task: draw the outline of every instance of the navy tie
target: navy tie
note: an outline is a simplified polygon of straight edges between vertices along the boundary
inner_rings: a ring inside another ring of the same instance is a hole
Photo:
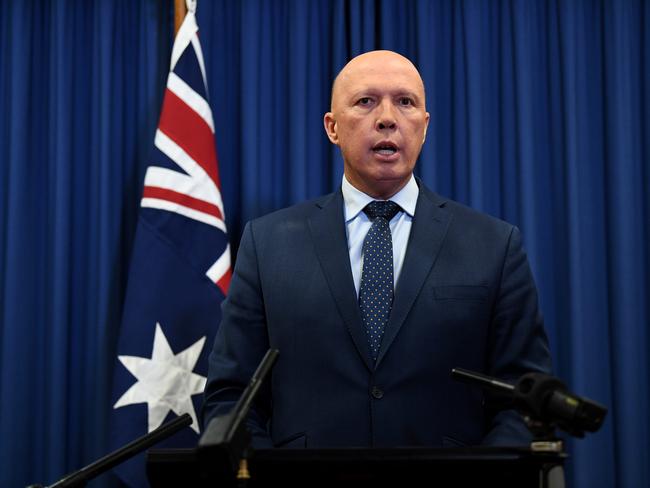
[[[401,208],[393,201],[374,201],[365,206],[364,211],[373,222],[363,244],[363,264],[361,281],[359,293],[359,302],[362,320],[369,336],[372,356],[376,361],[385,327],[388,320],[393,300],[393,262],[392,239],[389,222]]]

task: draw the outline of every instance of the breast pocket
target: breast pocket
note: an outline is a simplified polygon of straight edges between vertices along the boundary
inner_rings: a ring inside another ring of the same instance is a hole
[[[451,300],[474,301],[482,302],[488,299],[489,290],[487,286],[475,285],[443,285],[441,286],[435,286],[433,290],[434,292],[434,298],[437,300]]]

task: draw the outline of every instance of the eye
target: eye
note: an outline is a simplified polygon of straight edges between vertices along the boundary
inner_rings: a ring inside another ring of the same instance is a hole
[[[361,97],[357,102],[358,105],[365,106],[369,105],[371,102],[371,98],[369,97]]]
[[[413,105],[413,101],[411,98],[405,97],[401,97],[399,100],[399,104],[402,106],[411,106]]]

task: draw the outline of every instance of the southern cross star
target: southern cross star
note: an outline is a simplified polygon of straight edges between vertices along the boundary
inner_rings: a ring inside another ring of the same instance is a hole
[[[157,323],[155,332],[152,355],[151,359],[132,356],[118,356],[119,360],[138,381],[125,392],[114,405],[114,409],[133,404],[142,403],[148,403],[148,433],[160,426],[170,410],[179,416],[185,413],[190,413],[193,421],[191,428],[199,434],[197,419],[191,396],[203,392],[207,378],[192,372],[194,368],[205,343],[205,336],[177,355],[173,353],[159,323]]]

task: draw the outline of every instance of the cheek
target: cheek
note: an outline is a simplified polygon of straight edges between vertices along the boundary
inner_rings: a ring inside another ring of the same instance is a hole
[[[414,124],[411,124],[408,135],[409,145],[410,149],[415,151],[419,151],[423,142],[424,138],[424,127],[421,123]]]
[[[363,127],[362,121],[354,119],[351,119],[345,124],[344,129],[349,138],[358,138],[358,133],[362,131]]]
[[[346,147],[348,151],[359,151],[364,147],[365,141],[362,124],[358,123],[348,123],[343,131],[339,131],[339,138],[342,144],[341,145]]]

